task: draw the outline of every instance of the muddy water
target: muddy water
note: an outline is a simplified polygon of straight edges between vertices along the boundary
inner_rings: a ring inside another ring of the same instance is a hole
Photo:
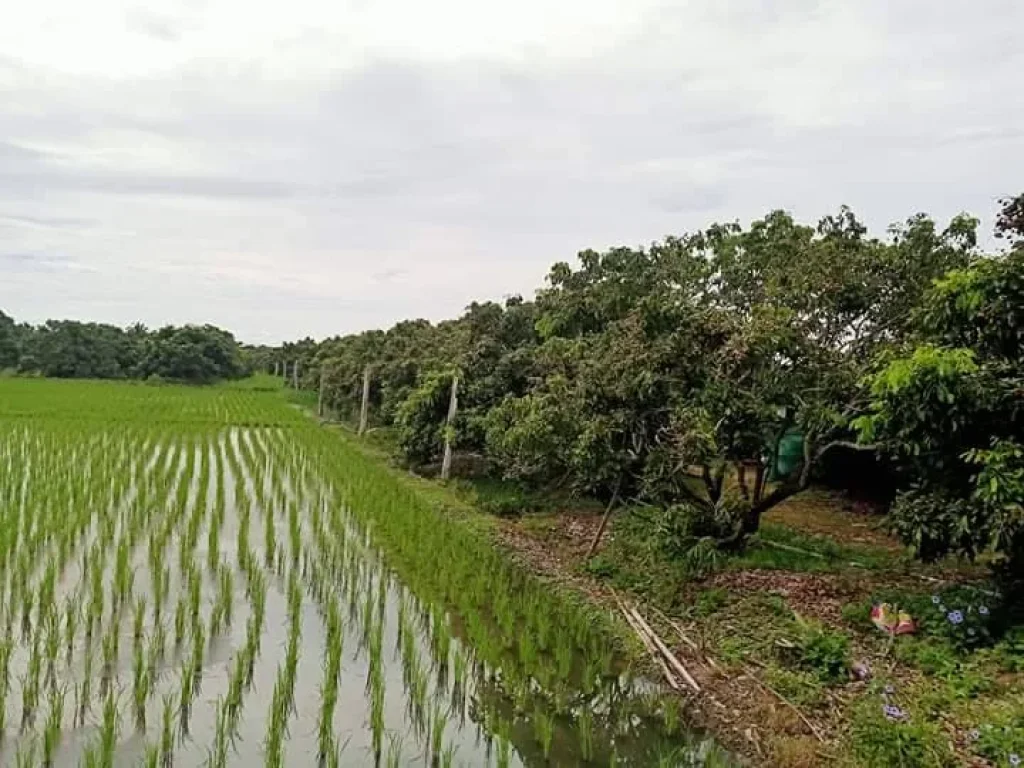
[[[45,636],[41,626],[13,638],[1,764],[40,764],[41,733],[58,688],[68,691],[55,765],[79,765],[99,737],[103,701],[97,695],[100,637],[116,629],[121,651],[108,676],[121,713],[114,765],[141,765],[147,747],[158,741],[164,697],[174,703],[174,766],[213,765],[217,707],[228,697],[236,657],[245,650],[248,620],[254,615],[253,587],[237,545],[242,540],[266,579],[265,612],[250,682],[246,683],[226,765],[253,766],[272,764],[267,748],[274,688],[280,677],[293,624],[289,615],[289,581],[302,585],[298,616],[299,652],[280,765],[290,766],[351,765],[575,766],[580,765],[726,765],[726,761],[710,741],[684,727],[661,699],[658,687],[632,674],[619,658],[597,678],[586,671],[596,667],[580,648],[601,646],[577,637],[571,657],[556,660],[549,652],[523,666],[525,638],[507,637],[501,654],[481,654],[469,639],[480,622],[496,624],[495,618],[459,614],[452,605],[433,603],[399,578],[385,546],[350,512],[336,486],[345,476],[326,475],[315,454],[302,450],[287,429],[230,429],[163,446],[144,434],[130,439],[119,457],[130,480],[88,528],[80,549],[95,553],[129,541],[135,577],[127,607],[142,597],[149,606],[142,643],[154,677],[146,708],[146,728],[139,728],[131,705],[134,637],[130,608],[113,615],[108,605],[91,642],[79,632],[65,661],[64,647],[32,721],[22,729],[26,673],[35,633]],[[187,598],[188,585],[177,555],[183,540],[193,542],[191,557],[202,581],[201,623],[213,627],[219,577],[205,565],[213,560],[232,573],[231,623],[207,639],[195,700],[186,712],[176,705],[192,653],[191,633],[175,648],[170,630],[176,603]],[[342,649],[337,703],[329,722],[331,755],[321,755],[320,714],[328,640],[326,617],[331,605],[340,609]],[[152,537],[170,519],[173,525],[164,556],[171,575],[160,621],[168,639],[162,655],[148,650],[157,629],[150,573]],[[86,603],[87,586],[82,557],[69,555],[61,568],[57,601]],[[92,698],[79,720],[75,701],[87,675],[92,681]],[[102,514],[116,515],[111,542],[102,541]],[[104,583],[112,581],[113,559],[105,560]],[[136,519],[143,520],[144,534],[131,536]],[[87,489],[92,479],[84,474],[73,481]],[[151,509],[139,513],[141,495]],[[184,498],[176,513],[173,498]]]

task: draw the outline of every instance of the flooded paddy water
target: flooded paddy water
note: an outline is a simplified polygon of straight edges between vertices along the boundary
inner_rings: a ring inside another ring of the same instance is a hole
[[[191,390],[110,387],[91,391],[102,418],[73,418],[41,408],[0,414],[0,693],[1,765],[527,766],[728,764],[713,743],[686,728],[677,701],[633,673],[606,616],[557,593],[515,567],[473,526],[445,517],[346,441],[295,414],[274,394],[230,392],[176,409],[172,400],[198,397]],[[156,398],[149,410],[134,400]]]

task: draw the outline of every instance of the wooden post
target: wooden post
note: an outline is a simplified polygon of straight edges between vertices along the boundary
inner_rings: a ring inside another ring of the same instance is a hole
[[[619,489],[621,485],[621,477],[616,485],[613,495],[607,506],[597,531],[590,545],[586,554],[585,559],[589,560],[596,550],[609,521],[618,499]]]
[[[279,375],[279,361],[275,361],[274,364],[273,374],[275,377]]]
[[[457,412],[457,403],[458,375],[455,374],[452,381],[451,392],[448,412],[446,422],[445,441],[441,472],[441,480],[448,480],[450,475],[452,457],[451,432],[452,425]]]
[[[326,368],[321,367],[319,382],[318,403],[317,411],[318,413],[318,418],[323,419],[324,413],[324,394],[325,378]]]
[[[299,387],[299,361],[295,360],[293,363],[292,372],[292,380],[293,388],[297,390]]]
[[[370,387],[370,377],[371,369],[368,364],[364,369],[361,405],[358,432],[359,435],[364,434],[367,428]]]

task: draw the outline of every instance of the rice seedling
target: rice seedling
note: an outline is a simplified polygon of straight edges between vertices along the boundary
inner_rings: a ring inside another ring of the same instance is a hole
[[[182,666],[179,676],[180,681],[179,688],[178,720],[180,732],[183,740],[189,736],[189,722],[191,707],[195,692],[194,683],[194,675],[190,661],[185,661]]]
[[[208,529],[207,548],[207,567],[211,574],[216,573],[219,563],[219,539],[220,527],[218,523],[218,519],[215,515]]]
[[[215,730],[214,743],[208,758],[208,765],[212,768],[224,768],[227,763],[229,740],[229,727],[225,699],[219,699],[215,708]]]
[[[44,766],[49,766],[53,765],[53,759],[60,742],[66,694],[66,687],[62,687],[51,696],[49,710],[42,738],[42,757]]]
[[[448,743],[440,755],[440,764],[441,768],[451,768],[454,764],[454,757],[458,747],[452,743]]]
[[[192,637],[193,641],[192,650],[189,661],[189,666],[192,677],[193,685],[194,689],[198,691],[200,687],[202,679],[206,641],[206,635],[203,623],[200,619],[192,628],[193,635]]]
[[[288,713],[291,707],[289,700],[290,694],[286,691],[285,675],[283,669],[279,668],[278,676],[276,680],[271,700],[271,709],[268,733],[264,744],[265,758],[265,766],[272,766],[276,768],[283,765],[283,741],[286,734],[286,726]]]
[[[8,641],[2,641],[0,644],[0,690],[5,692],[8,690],[10,681],[10,661],[12,650],[12,644]]]
[[[431,715],[430,742],[430,750],[432,762],[436,764],[440,759],[445,732],[448,722],[448,716],[440,702],[435,702]]]
[[[187,615],[187,607],[184,600],[179,600],[176,605],[174,617],[174,645],[176,649],[180,648],[184,640],[185,634]]]
[[[378,671],[371,676],[370,695],[370,722],[373,752],[378,761],[383,749],[383,740],[385,731],[384,712],[384,682],[382,674]]]
[[[110,691],[104,702],[101,726],[99,736],[99,752],[100,764],[104,766],[112,766],[114,762],[114,757],[120,725],[118,701],[114,693]]]
[[[75,641],[80,611],[79,605],[76,599],[73,597],[68,599],[65,605],[64,621],[65,633],[65,646],[66,650],[65,663],[69,667],[73,657],[75,645]]]
[[[21,728],[22,732],[32,727],[34,721],[36,709],[39,701],[41,663],[41,656],[39,648],[38,636],[35,637],[31,650],[26,671],[21,681],[22,699],[22,713]]]
[[[533,723],[535,736],[540,744],[545,758],[549,757],[554,734],[554,719],[542,709],[539,709],[534,712]]]
[[[36,759],[37,743],[35,738],[29,737],[22,740],[16,753],[14,763],[17,768],[36,768]]]
[[[132,698],[136,727],[139,732],[146,733],[146,706],[153,683],[150,668],[146,661],[141,645],[138,645],[133,658],[133,675]]]
[[[388,732],[388,748],[386,758],[386,764],[387,768],[399,768],[401,761],[402,744],[403,740],[401,734],[397,732]]]
[[[338,696],[338,683],[343,645],[339,621],[336,608],[332,605],[328,608],[327,637],[325,647],[324,672],[320,692],[320,707],[317,730],[318,736],[318,758],[321,763],[326,762],[328,754],[334,750],[333,718]]]
[[[681,718],[680,701],[677,697],[668,696],[663,699],[662,706],[662,714],[665,732],[667,736],[672,736],[679,730]]]
[[[232,606],[234,587],[232,571],[225,566],[220,568],[220,575],[219,580],[220,590],[218,597],[224,625],[230,628],[232,621]]]
[[[589,760],[593,757],[594,751],[594,726],[593,715],[589,709],[584,708],[580,713],[577,722],[577,726],[580,750],[581,755],[584,760]]]
[[[87,382],[35,382],[0,379],[0,721],[20,708],[23,760],[34,742],[33,764],[60,760],[62,726],[97,727],[97,736],[81,755],[83,765],[113,765],[121,727],[154,731],[141,759],[145,765],[198,764],[224,764],[250,713],[249,696],[257,687],[264,647],[272,642],[277,668],[264,742],[266,765],[284,765],[289,727],[316,739],[319,763],[336,765],[341,751],[334,716],[361,706],[375,758],[391,766],[413,751],[391,734],[404,733],[433,765],[486,762],[463,732],[474,725],[467,702],[485,708],[484,735],[495,734],[497,763],[508,766],[513,758],[508,729],[511,716],[531,720],[538,743],[549,752],[557,720],[559,752],[575,737],[574,758],[592,760],[596,740],[593,711],[638,742],[630,716],[638,708],[623,706],[615,643],[600,621],[511,565],[480,532],[442,513],[338,435],[309,423],[275,394],[220,388],[137,387]],[[234,624],[245,625],[217,698],[199,696],[206,668],[218,662]],[[345,647],[367,666],[366,689],[340,683]],[[317,682],[304,672],[311,643],[322,643],[319,707],[304,704]],[[211,739],[197,745],[188,734],[195,717],[214,728]],[[324,635],[303,636],[311,618],[304,599],[316,606]],[[663,720],[659,731],[682,736],[679,721]],[[404,688],[384,691],[396,664]],[[27,407],[10,417],[10,391]],[[160,679],[169,661],[179,672],[172,681]],[[385,707],[385,695],[403,698],[404,707]],[[157,713],[148,709],[156,693],[163,694]],[[283,626],[283,648],[269,640]]]
[[[161,720],[161,726],[159,746],[160,763],[162,767],[167,768],[173,764],[174,746],[174,698],[169,694],[165,694],[162,699]]]
[[[498,731],[498,746],[496,760],[498,768],[508,768],[511,762],[511,744],[508,724],[507,721],[502,721],[499,726]]]
[[[90,702],[93,656],[91,648],[87,648],[84,664],[81,684],[78,690],[77,721],[80,728],[85,722],[85,718],[90,706]]]

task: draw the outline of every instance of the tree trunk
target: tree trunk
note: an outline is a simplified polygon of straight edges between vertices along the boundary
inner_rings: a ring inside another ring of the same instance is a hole
[[[713,476],[707,465],[702,466],[702,467],[702,478],[707,491],[708,497],[712,505],[718,504],[721,494],[721,476]]]
[[[781,503],[790,497],[806,489],[810,483],[812,471],[817,462],[830,450],[837,447],[844,447],[856,450],[877,451],[876,445],[863,445],[842,440],[835,440],[815,450],[813,440],[805,435],[803,447],[803,463],[796,478],[789,477],[767,496],[762,496],[765,479],[762,467],[759,485],[762,489],[758,494],[759,498],[751,505],[743,517],[742,533],[745,537],[756,533],[759,528],[762,515],[773,507]]]
[[[297,360],[293,362],[292,373],[292,379],[293,389],[299,389],[299,361]]]
[[[451,431],[453,422],[457,412],[457,403],[458,375],[454,375],[452,381],[449,407],[446,422],[444,451],[441,472],[441,480],[448,480],[450,476],[452,457],[452,440]]]
[[[755,478],[754,499],[755,504],[761,501],[763,497],[767,476],[766,469],[763,462],[759,462],[756,468]]]
[[[809,483],[812,467],[815,460],[821,456],[824,451],[815,455],[812,450],[813,444],[809,436],[805,435],[803,442],[803,464],[801,468],[799,479],[799,486],[801,489],[806,488]]]
[[[750,492],[747,483],[747,477],[746,472],[747,468],[746,463],[742,461],[737,463],[737,479],[741,495],[743,499],[749,501],[750,499]]]

